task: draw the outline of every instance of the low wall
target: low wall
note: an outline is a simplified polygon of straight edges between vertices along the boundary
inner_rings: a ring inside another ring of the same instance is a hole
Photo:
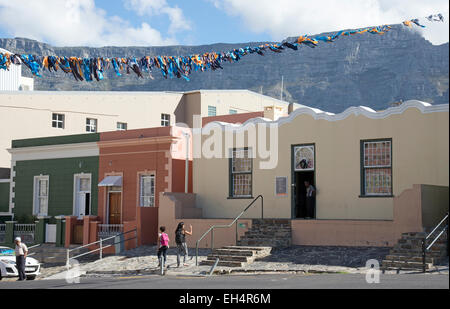
[[[194,210],[195,200],[195,195],[191,194],[185,194],[161,193],[160,197],[159,220],[159,224],[166,226],[170,241],[170,247],[176,246],[175,241],[175,231],[177,226],[180,222],[184,222],[188,231],[191,224],[193,228],[193,235],[186,238],[189,248],[195,248],[197,240],[211,227],[215,225],[227,225],[231,223],[232,219],[204,219],[200,218],[194,219],[186,219],[176,216],[176,213],[186,213],[183,208],[192,209],[187,213],[201,213],[197,210]],[[217,248],[225,246],[236,245],[236,228],[234,224],[231,228],[225,229],[219,229],[214,232],[214,247]],[[251,227],[252,221],[248,219],[239,220],[238,233],[238,237],[242,237]],[[199,243],[199,248],[211,248],[211,235],[209,235]]]
[[[395,245],[401,237],[402,233],[411,232],[422,232],[424,228],[422,214],[422,204],[423,186],[415,184],[413,188],[405,191],[399,196],[394,198],[393,203],[394,208],[393,221],[382,221],[334,220],[316,220],[312,221],[298,220],[292,220],[293,245],[319,246],[364,246],[391,247]]]

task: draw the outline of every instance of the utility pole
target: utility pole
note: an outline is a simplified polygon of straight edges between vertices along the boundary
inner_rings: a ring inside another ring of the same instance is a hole
[[[281,91],[280,100],[283,101],[283,97],[284,83],[284,76],[282,76],[281,89]]]

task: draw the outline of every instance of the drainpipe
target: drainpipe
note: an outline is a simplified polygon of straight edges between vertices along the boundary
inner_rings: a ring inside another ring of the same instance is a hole
[[[188,194],[189,192],[189,152],[189,145],[190,135],[187,133],[183,133],[183,134],[186,138],[186,154],[185,173],[185,193]]]

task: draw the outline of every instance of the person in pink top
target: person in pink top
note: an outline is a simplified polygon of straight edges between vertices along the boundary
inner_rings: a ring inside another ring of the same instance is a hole
[[[160,226],[160,232],[158,235],[158,254],[157,252],[159,263],[158,268],[161,264],[161,256],[165,257],[164,258],[164,264],[166,264],[167,256],[167,251],[169,248],[169,239],[168,234],[165,233],[166,229],[163,225],[161,228]]]

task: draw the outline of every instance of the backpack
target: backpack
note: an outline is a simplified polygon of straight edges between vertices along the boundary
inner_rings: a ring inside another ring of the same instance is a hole
[[[160,242],[161,246],[165,247],[163,246],[166,246],[167,247],[169,243],[169,238],[167,234],[166,233],[162,233],[160,237]]]

